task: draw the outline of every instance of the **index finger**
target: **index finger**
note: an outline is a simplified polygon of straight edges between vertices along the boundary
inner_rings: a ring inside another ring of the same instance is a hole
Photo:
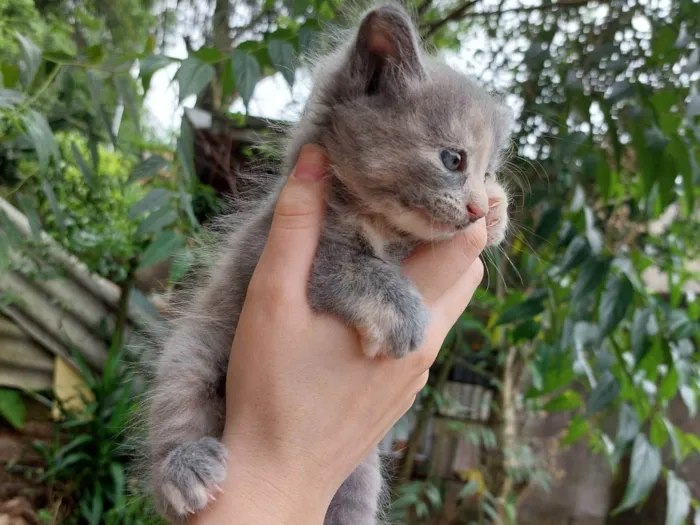
[[[465,231],[458,234],[449,240],[424,246],[406,259],[402,268],[404,275],[410,279],[421,293],[427,305],[432,306],[457,283],[473,264],[485,247],[487,240],[485,221],[481,219],[475,223]]]

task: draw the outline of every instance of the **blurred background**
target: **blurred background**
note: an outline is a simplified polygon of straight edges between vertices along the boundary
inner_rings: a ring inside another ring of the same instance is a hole
[[[517,189],[511,212],[515,224],[504,248],[484,254],[488,269],[483,285],[446,341],[427,386],[413,409],[381,444],[393,464],[391,522],[399,524],[665,525],[700,524],[699,318],[700,226],[700,2],[691,0],[415,0],[411,4],[425,42],[448,62],[504,96],[519,116],[511,156],[502,173]],[[276,156],[267,144],[298,116],[309,90],[309,74],[299,57],[319,49],[322,31],[347,24],[352,18],[342,0],[0,0],[0,524],[156,524],[150,503],[129,478],[129,425],[144,383],[139,335],[147,324],[167,320],[167,300],[185,274],[197,271],[193,247],[224,202],[248,188],[237,175],[252,163],[274,167]]]

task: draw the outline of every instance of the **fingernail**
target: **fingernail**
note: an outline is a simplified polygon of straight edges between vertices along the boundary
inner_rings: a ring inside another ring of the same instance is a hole
[[[321,179],[325,173],[325,159],[321,148],[315,145],[305,145],[301,150],[293,175],[297,179],[305,181],[316,181]]]

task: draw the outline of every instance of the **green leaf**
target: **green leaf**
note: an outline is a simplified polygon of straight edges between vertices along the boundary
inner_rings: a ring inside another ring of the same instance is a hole
[[[651,421],[649,433],[651,442],[652,445],[660,449],[662,449],[666,443],[669,436],[665,425],[661,417],[655,414]]]
[[[567,433],[563,439],[561,444],[567,445],[571,445],[577,442],[587,434],[589,430],[589,425],[587,420],[582,416],[579,415],[571,420]]]
[[[139,61],[139,71],[141,75],[148,74],[152,74],[161,69],[169,65],[173,61],[169,58],[161,55],[152,54]]]
[[[184,209],[190,221],[191,226],[195,230],[199,228],[199,224],[197,221],[192,204],[192,197],[190,193],[186,191],[183,184],[179,182],[178,186],[180,199],[181,204]]]
[[[184,182],[191,185],[196,178],[194,159],[194,132],[189,120],[183,118],[180,128],[180,137],[177,142],[177,158],[184,176]]]
[[[612,174],[607,161],[604,156],[601,155],[597,162],[595,176],[596,174],[596,183],[601,196],[605,199],[609,199],[612,186]]]
[[[44,115],[34,110],[30,110],[21,117],[26,131],[35,149],[39,163],[41,171],[45,171],[48,167],[50,159],[54,158],[57,162],[60,158],[60,154],[52,131]]]
[[[9,268],[10,264],[10,256],[9,251],[10,241],[5,233],[0,228],[0,273],[4,272]],[[0,295],[0,304],[4,304],[5,298],[1,292]]]
[[[630,83],[627,81],[618,81],[612,88],[611,92],[607,98],[608,102],[612,104],[628,97],[632,96],[635,90],[635,85]]]
[[[21,208],[28,220],[32,234],[35,239],[39,239],[42,232],[42,224],[35,206],[33,199],[23,194],[19,194],[17,198]]]
[[[294,49],[292,45],[284,40],[269,40],[268,47],[268,52],[274,68],[283,75],[283,76],[291,88],[294,84],[296,64],[296,58]]]
[[[315,30],[308,27],[301,27],[298,34],[299,42],[299,51],[301,55],[306,55],[314,51],[318,44],[319,32]]]
[[[123,503],[125,492],[125,484],[126,480],[124,468],[121,464],[116,462],[110,464],[110,470],[113,482],[114,482],[115,506],[118,509]]]
[[[63,218],[63,214],[58,203],[55,193],[52,186],[47,179],[43,178],[41,180],[41,188],[49,203],[49,205],[54,215],[54,219],[59,229],[63,232],[65,231],[65,226]]]
[[[695,185],[693,179],[693,168],[690,159],[689,149],[683,139],[675,133],[671,138],[669,146],[669,152],[673,159],[676,167],[682,178],[683,183],[684,205],[684,210],[687,217],[691,217],[695,203]]]
[[[562,213],[561,207],[557,206],[550,206],[543,212],[535,232],[536,238],[541,241],[549,239],[557,230],[561,221]]]
[[[195,257],[191,250],[183,250],[175,256],[172,262],[169,278],[170,283],[174,283],[183,278],[194,262]]]
[[[463,486],[458,495],[458,500],[462,500],[471,497],[475,495],[479,489],[479,483],[473,480]]]
[[[640,363],[646,355],[650,347],[647,335],[648,325],[653,312],[650,308],[639,310],[635,311],[632,324],[631,339],[631,349],[634,356],[636,365]]]
[[[154,175],[167,166],[167,161],[159,155],[153,155],[138,164],[133,170],[129,178],[130,183],[154,176]]]
[[[95,65],[100,63],[104,60],[105,56],[105,51],[104,47],[100,44],[95,44],[90,46],[85,49],[85,56],[89,64]]]
[[[0,64],[0,81],[2,86],[6,88],[14,88],[19,83],[20,79],[20,70],[17,64],[2,63],[4,64]]]
[[[136,232],[136,236],[146,235],[154,233],[159,231],[177,220],[177,213],[168,206],[164,206],[148,215],[146,219],[139,225]]]
[[[667,401],[673,398],[677,393],[679,386],[679,375],[676,368],[672,367],[664,377],[660,385],[658,392],[658,398],[662,401]]]
[[[4,210],[0,209],[0,231],[4,232],[8,238],[9,245],[18,250],[22,250],[24,243],[23,236],[14,223],[9,218]]]
[[[261,72],[260,67],[255,57],[248,53],[237,49],[233,53],[231,61],[236,88],[244,103],[247,108],[254,91],[255,87],[261,76]]]
[[[600,301],[599,316],[600,337],[603,338],[613,331],[625,316],[626,313],[634,298],[634,290],[632,284],[626,276],[611,276],[608,280]]]
[[[139,269],[144,269],[168,259],[173,254],[184,246],[184,240],[182,236],[174,231],[169,230],[161,232],[156,238],[148,247],[144,253],[139,264]]]
[[[212,64],[218,62],[222,60],[223,56],[220,51],[216,48],[207,47],[203,47],[193,52],[190,56],[194,57],[198,59],[203,62]]]
[[[541,324],[530,319],[528,319],[518,324],[512,332],[512,341],[516,343],[523,340],[530,341],[536,338],[540,334]]]
[[[93,174],[79,150],[75,142],[72,142],[71,145],[72,152],[78,166],[85,180],[89,186],[94,189],[96,186],[96,182]]]
[[[23,102],[25,97],[23,93],[16,91],[8,89],[0,89],[0,109],[6,109],[11,108]]]
[[[611,405],[618,396],[620,391],[620,384],[613,374],[607,369],[600,377],[596,386],[591,393],[588,399],[586,411],[587,415],[589,416],[606,409]]]
[[[512,306],[503,311],[496,322],[496,326],[532,318],[544,311],[544,305],[543,303],[545,295],[540,291],[536,292],[530,297],[522,302]]]
[[[683,452],[682,448],[681,439],[677,430],[671,422],[667,419],[663,417],[663,422],[665,426],[669,436],[671,443],[675,461],[680,462],[683,457]]]
[[[583,402],[581,395],[572,390],[567,390],[557,397],[553,399],[544,405],[543,410],[550,412],[564,411],[573,410],[582,406]]]
[[[205,86],[215,77],[216,73],[214,67],[210,64],[206,63],[195,57],[189,56],[181,65],[175,77],[177,79],[179,87],[179,101],[181,102],[190,95],[198,95]]]
[[[626,403],[623,403],[620,408],[617,436],[616,440],[618,444],[625,444],[633,440],[639,432],[640,428],[640,422],[635,410]]]
[[[435,485],[430,484],[425,488],[425,493],[428,499],[436,510],[438,508],[442,505],[442,499],[441,494],[439,490]]]
[[[639,434],[635,439],[632,451],[629,480],[626,489],[622,502],[613,512],[615,514],[635,506],[645,498],[655,483],[659,475],[661,468],[661,456],[659,450],[652,446],[648,441],[644,434]]]
[[[22,52],[22,59],[19,64],[21,82],[26,88],[30,87],[42,62],[42,50],[29,39],[16,32],[16,37],[19,41]]]
[[[92,435],[86,434],[82,434],[77,436],[71,441],[66,445],[61,448],[56,452],[56,456],[60,458],[67,457],[68,453],[81,446],[85,444],[90,443],[93,439]]]
[[[99,137],[91,130],[88,137],[88,147],[90,151],[92,166],[95,173],[99,172]]]
[[[16,430],[22,430],[24,426],[26,414],[26,409],[20,393],[14,390],[6,389],[0,389],[0,415],[12,425]]]
[[[666,518],[665,525],[682,525],[685,523],[690,511],[690,504],[691,496],[690,491],[686,483],[681,479],[677,477],[673,471],[669,471],[667,481],[667,499]]]
[[[577,279],[572,289],[572,301],[576,302],[589,294],[594,293],[606,277],[611,262],[607,259],[601,259],[592,255],[586,261],[581,268]]]
[[[673,309],[669,314],[668,319],[668,327],[671,332],[672,337],[676,340],[679,340],[692,337],[696,334],[698,329],[697,324],[692,322],[685,311],[677,309]]]
[[[151,212],[160,208],[170,200],[172,195],[169,191],[163,188],[154,188],[143,198],[131,207],[128,213],[128,217],[131,221],[135,219],[147,212]]]
[[[152,78],[155,72],[162,68],[167,66],[171,63],[170,59],[164,56],[151,54],[139,61],[139,74],[144,93],[148,92]]]
[[[130,75],[116,75],[113,77],[115,87],[120,97],[124,103],[138,134],[141,134],[140,119],[140,112],[138,107],[136,101]]]
[[[680,386],[680,391],[681,397],[685,404],[691,417],[694,418],[697,413],[698,409],[697,404],[697,397],[695,391],[691,386],[687,385]]]
[[[569,244],[560,264],[558,266],[556,273],[560,275],[564,274],[582,264],[588,257],[590,253],[590,248],[587,240],[583,237],[577,235]]]

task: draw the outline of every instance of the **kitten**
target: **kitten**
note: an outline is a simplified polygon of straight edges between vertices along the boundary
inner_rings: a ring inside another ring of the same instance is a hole
[[[302,117],[290,135],[285,170],[289,173],[303,144],[318,143],[327,153],[330,177],[325,222],[308,289],[312,308],[337,315],[360,332],[366,356],[389,355],[399,359],[422,344],[429,317],[419,292],[400,272],[400,262],[419,244],[448,238],[485,216],[490,246],[502,242],[508,224],[506,191],[494,178],[509,140],[512,115],[507,108],[468,78],[423,53],[410,18],[400,6],[384,5],[366,14],[354,36],[317,64],[314,86]],[[231,228],[214,270],[162,345],[156,364],[156,377],[149,401],[149,476],[160,512],[175,522],[183,522],[189,513],[203,509],[225,477],[226,450],[219,441],[224,423],[224,388],[229,352],[249,280],[267,238],[278,189],[252,213],[229,218],[236,226]],[[326,525],[369,525],[376,522],[383,486],[378,453],[374,453],[346,480],[333,499],[326,518]]]

